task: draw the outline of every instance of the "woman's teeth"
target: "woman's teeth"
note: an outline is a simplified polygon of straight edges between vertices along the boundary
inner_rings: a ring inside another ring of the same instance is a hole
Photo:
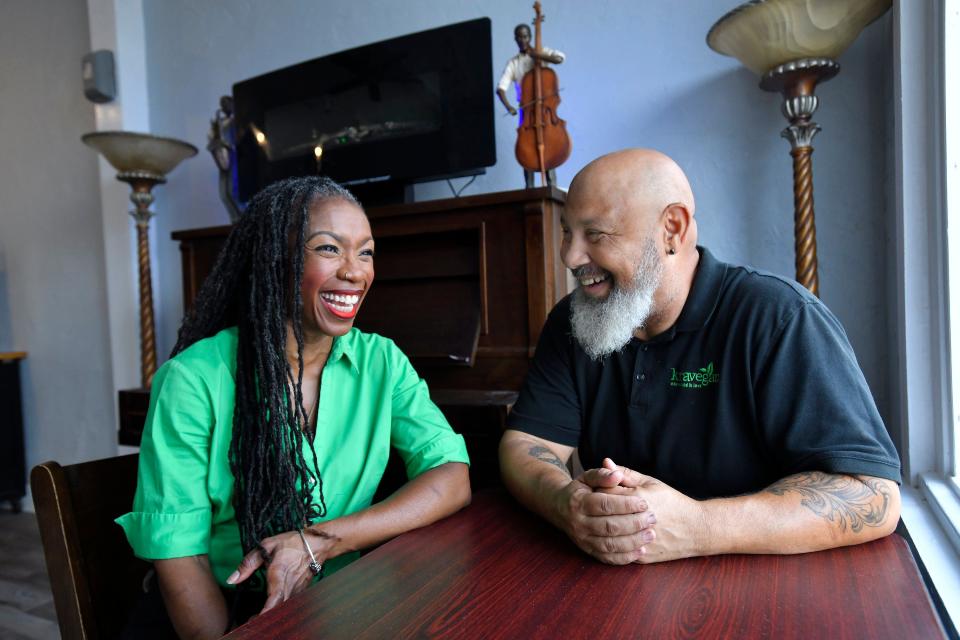
[[[320,296],[336,308],[343,311],[350,311],[359,302],[360,296],[358,295],[350,295],[326,293],[321,293]]]

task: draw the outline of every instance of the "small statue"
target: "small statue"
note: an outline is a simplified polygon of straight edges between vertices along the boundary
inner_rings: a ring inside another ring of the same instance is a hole
[[[227,209],[231,222],[236,222],[242,214],[242,208],[234,197],[233,184],[233,171],[236,165],[236,148],[235,141],[233,100],[231,96],[221,96],[220,105],[211,121],[207,148],[210,152],[219,170],[219,196]]]
[[[497,86],[496,93],[502,103],[511,115],[516,115],[519,111],[509,101],[506,94],[507,89],[513,84],[519,101],[521,83],[524,76],[531,71],[534,65],[534,59],[538,59],[544,63],[561,64],[565,59],[565,55],[560,51],[546,47],[538,50],[531,46],[531,31],[529,26],[525,24],[518,24],[514,30],[514,38],[519,50],[506,64]],[[526,188],[533,188],[535,171],[524,168],[524,178]],[[547,184],[555,184],[555,170],[551,169],[547,172]],[[523,124],[524,110],[527,105],[520,104],[520,124]]]

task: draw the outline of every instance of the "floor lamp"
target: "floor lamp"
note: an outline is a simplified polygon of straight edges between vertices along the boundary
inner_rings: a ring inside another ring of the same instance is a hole
[[[892,0],[754,0],[736,7],[718,20],[707,33],[707,45],[719,53],[736,57],[742,64],[761,76],[760,89],[782,93],[784,101],[780,110],[790,124],[780,134],[790,142],[793,161],[796,279],[815,295],[819,295],[812,176],[812,140],[821,128],[811,119],[818,106],[818,99],[814,94],[816,85],[835,76],[840,68],[836,59],[856,38],[864,27],[888,10]]]
[[[141,353],[141,388],[149,388],[156,369],[157,359],[156,353],[149,243],[149,221],[153,214],[149,208],[154,199],[152,192],[153,186],[167,182],[165,176],[183,160],[197,154],[197,148],[188,143],[175,139],[122,131],[91,132],[82,136],[82,141],[102,154],[118,172],[117,179],[128,183],[132,190],[130,198],[135,207],[129,212],[136,222],[139,276]]]

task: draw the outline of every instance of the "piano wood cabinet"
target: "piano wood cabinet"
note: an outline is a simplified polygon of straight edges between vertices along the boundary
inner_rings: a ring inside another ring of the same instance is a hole
[[[474,487],[497,483],[496,447],[509,410],[522,383],[548,312],[567,293],[566,274],[559,257],[560,223],[566,193],[553,187],[546,187],[372,208],[367,211],[376,244],[376,278],[355,324],[361,329],[390,337],[400,346],[429,386],[434,399],[457,430],[465,435],[473,460]],[[173,232],[172,238],[181,245],[184,308],[190,308],[230,229],[230,225]],[[121,391],[121,441],[130,444],[139,441],[148,390]]]

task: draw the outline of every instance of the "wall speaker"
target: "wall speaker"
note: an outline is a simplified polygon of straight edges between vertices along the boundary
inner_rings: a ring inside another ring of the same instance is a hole
[[[105,103],[114,100],[116,96],[116,86],[114,56],[111,50],[98,50],[86,54],[82,59],[82,74],[84,93],[87,99],[95,103]]]

